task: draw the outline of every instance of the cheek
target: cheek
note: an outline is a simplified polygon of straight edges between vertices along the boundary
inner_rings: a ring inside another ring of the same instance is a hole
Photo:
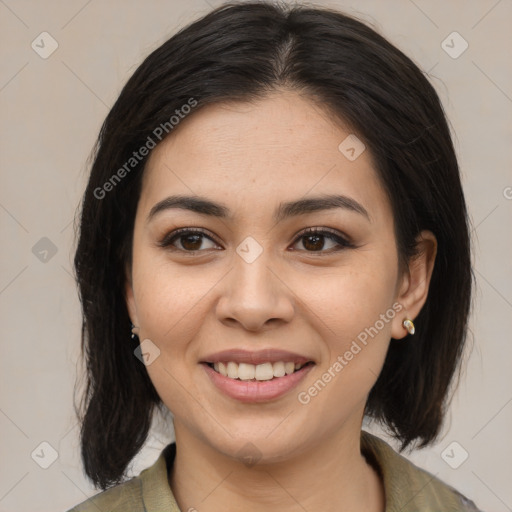
[[[391,266],[372,264],[354,269],[316,281],[314,286],[303,289],[303,300],[321,320],[327,330],[330,334],[329,338],[338,338],[345,341],[355,339],[360,333],[374,325],[386,311],[392,307],[395,295],[396,274]],[[391,333],[391,322],[386,322],[383,327],[379,321],[378,328],[386,335]]]
[[[156,272],[151,278],[145,281],[143,286],[139,288],[138,305],[140,322],[147,336],[151,336],[162,342],[166,337],[166,333],[170,334],[177,329],[181,329],[201,312],[201,298],[205,293],[205,282],[181,279],[177,276],[166,276],[165,280],[159,281]]]
[[[394,290],[396,275],[388,265],[375,265],[337,275],[317,283],[316,291],[304,289],[304,297],[308,297],[306,304],[314,312],[317,319],[314,328],[323,340],[328,354],[317,374],[313,388],[301,390],[313,399],[322,410],[326,407],[333,410],[351,410],[364,400],[378,377],[385,359],[391,335],[392,320],[396,316],[398,307],[393,308],[394,300]],[[309,398],[303,395],[305,402]]]
[[[190,392],[195,396],[200,393],[194,389],[195,384],[193,372],[197,362],[198,353],[194,340],[200,337],[200,330],[205,319],[209,313],[208,293],[220,278],[212,275],[212,271],[202,270],[198,267],[185,269],[146,255],[139,260],[138,272],[134,273],[134,286],[137,302],[137,311],[141,329],[140,340],[149,339],[158,347],[159,355],[146,369],[152,382],[165,405],[179,417],[188,417],[190,410]]]
[[[184,350],[195,336],[205,318],[209,313],[208,305],[209,295],[213,290],[215,285],[223,275],[218,269],[198,266],[179,266],[168,261],[165,257],[160,255],[156,256],[149,251],[144,251],[134,265],[133,282],[137,308],[137,313],[141,329],[141,336],[148,338],[160,347],[161,351],[172,360],[179,352]]]

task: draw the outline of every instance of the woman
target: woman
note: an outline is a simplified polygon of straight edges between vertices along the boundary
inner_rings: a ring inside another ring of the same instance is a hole
[[[465,340],[472,284],[468,222],[456,158],[442,107],[434,89],[412,61],[366,25],[335,11],[309,7],[281,7],[267,3],[226,4],[179,32],[151,54],[127,83],[102,127],[83,206],[75,263],[83,310],[83,347],[87,360],[88,382],[81,433],[82,456],[87,476],[104,492],[73,509],[139,511],[268,511],[307,510],[388,512],[478,510],[470,500],[394,452],[386,443],[360,429],[364,415],[382,423],[405,447],[432,443],[440,431],[450,384],[458,368]],[[176,439],[151,468],[123,484],[124,473],[146,439],[154,411],[172,411]]]

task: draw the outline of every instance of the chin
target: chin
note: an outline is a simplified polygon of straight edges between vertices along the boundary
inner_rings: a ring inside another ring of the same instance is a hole
[[[236,432],[233,428],[233,438],[224,432],[221,438],[211,438],[207,439],[208,444],[215,450],[229,458],[237,460],[250,468],[255,465],[272,464],[285,461],[298,455],[307,449],[309,443],[305,443],[305,433],[298,430],[294,431],[290,428],[282,428],[279,422],[273,421],[271,425],[267,422],[253,422],[249,424],[237,426]]]

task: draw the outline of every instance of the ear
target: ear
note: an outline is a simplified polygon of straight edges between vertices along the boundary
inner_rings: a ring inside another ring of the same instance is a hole
[[[125,299],[128,311],[132,324],[139,327],[139,324],[136,305],[134,296],[132,278],[131,267],[128,263],[125,268]]]
[[[402,276],[396,301],[400,303],[403,307],[402,311],[396,315],[393,321],[391,336],[395,339],[403,339],[408,333],[401,323],[407,318],[414,321],[425,303],[428,295],[429,287],[435,261],[437,250],[437,240],[433,233],[425,230],[420,233],[416,240],[416,254],[410,259],[408,267]]]

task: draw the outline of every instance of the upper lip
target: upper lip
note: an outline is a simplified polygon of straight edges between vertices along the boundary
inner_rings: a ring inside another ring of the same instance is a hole
[[[255,351],[250,351],[242,349],[231,349],[214,353],[203,358],[201,362],[206,363],[229,362],[244,363],[256,365],[268,362],[292,362],[300,364],[304,364],[313,360],[312,359],[289,351],[272,349],[266,349]]]

